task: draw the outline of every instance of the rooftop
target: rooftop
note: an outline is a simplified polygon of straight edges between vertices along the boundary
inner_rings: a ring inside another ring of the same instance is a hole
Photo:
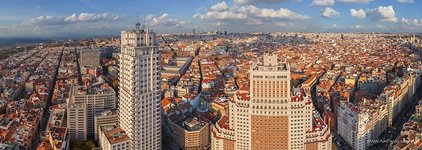
[[[277,55],[273,54],[264,54],[263,59],[263,61],[259,61],[253,64],[252,65],[251,70],[256,71],[276,72],[282,71],[286,71],[290,72],[290,68],[289,64],[284,61],[285,62],[280,62],[278,59]]]
[[[114,89],[107,84],[100,84],[102,85],[94,86],[74,86],[72,87],[74,92],[71,93],[76,96],[91,95],[107,94],[111,94],[115,93]]]
[[[104,132],[104,134],[110,143],[110,144],[114,144],[124,142],[129,141],[129,138],[124,130],[119,127],[117,127],[109,129],[105,129],[103,126],[102,128],[106,130],[102,131]]]
[[[229,120],[229,116],[222,116],[221,118],[217,123],[219,127],[229,130],[233,130],[230,128]]]
[[[195,117],[188,117],[185,119],[180,121],[178,124],[186,130],[190,131],[194,131],[199,130],[204,126],[206,125],[206,123],[200,120]]]

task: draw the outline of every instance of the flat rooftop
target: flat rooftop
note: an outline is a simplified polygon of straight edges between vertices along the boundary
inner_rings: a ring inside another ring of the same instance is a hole
[[[73,86],[72,88],[74,92],[71,93],[76,96],[85,95],[89,95],[106,94],[113,94],[116,92],[113,89],[113,88],[106,84],[100,84],[102,85],[94,86]]]
[[[186,130],[191,131],[195,131],[199,130],[206,125],[206,122],[204,122],[194,117],[188,117],[178,122],[177,124],[184,128]]]
[[[124,130],[119,127],[118,128],[114,128],[104,131],[103,131],[110,144],[120,143],[122,142],[129,141],[129,138]]]

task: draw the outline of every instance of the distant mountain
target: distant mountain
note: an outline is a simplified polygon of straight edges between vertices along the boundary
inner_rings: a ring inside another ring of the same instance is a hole
[[[51,40],[39,38],[20,38],[4,37],[0,37],[0,47],[2,47],[14,45],[21,44],[36,43],[40,43],[47,42],[51,41]]]

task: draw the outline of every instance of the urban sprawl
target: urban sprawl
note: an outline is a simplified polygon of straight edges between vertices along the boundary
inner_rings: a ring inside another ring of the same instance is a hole
[[[157,34],[137,23],[133,28],[121,32],[121,37],[104,37],[84,39],[62,40],[56,42],[35,44],[0,61],[0,149],[11,150],[54,150],[83,149],[109,150],[146,149],[186,149],[239,150],[262,149],[268,150],[291,149],[329,150],[334,149],[393,149],[402,150],[422,148],[422,78],[422,37],[414,34],[352,33],[230,33],[224,31],[178,34]]]

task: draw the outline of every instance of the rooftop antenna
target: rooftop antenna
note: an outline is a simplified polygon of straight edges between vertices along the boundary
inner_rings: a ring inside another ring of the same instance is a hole
[[[137,17],[136,30],[140,30],[140,26],[141,26],[139,13],[137,13]]]
[[[147,24],[147,20],[146,17],[144,18],[143,19],[144,23],[142,27],[142,28],[144,31]]]

